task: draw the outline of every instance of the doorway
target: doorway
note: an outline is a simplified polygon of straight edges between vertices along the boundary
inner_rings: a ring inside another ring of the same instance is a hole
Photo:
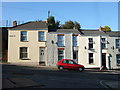
[[[44,47],[40,47],[39,50],[39,64],[41,65],[45,65],[45,48]]]
[[[74,50],[73,51],[73,61],[74,59],[77,64],[78,62],[78,51]]]
[[[105,69],[106,67],[106,53],[102,53],[102,67],[103,65]]]

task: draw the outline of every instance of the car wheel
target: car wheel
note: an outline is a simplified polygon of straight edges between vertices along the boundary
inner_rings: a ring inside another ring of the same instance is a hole
[[[77,69],[79,70],[78,71],[82,72],[83,70],[83,68],[81,67]]]
[[[59,70],[63,71],[62,70],[64,69],[63,66],[59,66]]]

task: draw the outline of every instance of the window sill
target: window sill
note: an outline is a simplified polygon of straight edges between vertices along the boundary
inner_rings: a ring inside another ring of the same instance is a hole
[[[89,63],[89,65],[95,65],[95,63]]]
[[[96,50],[93,48],[88,48],[88,50]]]
[[[57,46],[60,47],[66,47],[64,46]]]
[[[117,64],[117,66],[120,66],[120,64]]]
[[[28,41],[20,41],[23,42],[30,42]]]
[[[19,58],[22,60],[30,60],[32,59],[26,58]]]
[[[78,46],[72,46],[75,47],[80,47]]]
[[[108,48],[101,48],[104,50],[108,50]]]
[[[37,41],[40,42],[47,42],[45,41]]]

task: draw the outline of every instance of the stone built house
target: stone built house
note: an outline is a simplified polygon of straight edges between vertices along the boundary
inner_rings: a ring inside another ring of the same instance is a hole
[[[56,66],[56,63],[61,59],[72,59],[76,61],[77,63],[82,64],[87,68],[98,68],[102,66],[104,66],[109,69],[116,69],[120,68],[120,35],[118,35],[119,32],[112,31],[110,32],[105,32],[101,30],[101,28],[97,30],[82,30],[80,31],[76,29],[58,29],[53,31],[49,31],[48,29],[47,22],[43,21],[32,21],[19,25],[18,26],[16,22],[14,22],[14,27],[9,29],[8,40],[8,62],[13,64],[32,65],[41,65],[52,66]]]

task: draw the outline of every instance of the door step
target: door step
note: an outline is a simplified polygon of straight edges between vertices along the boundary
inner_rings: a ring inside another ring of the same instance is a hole
[[[45,62],[39,62],[40,67],[41,66],[45,66]]]

